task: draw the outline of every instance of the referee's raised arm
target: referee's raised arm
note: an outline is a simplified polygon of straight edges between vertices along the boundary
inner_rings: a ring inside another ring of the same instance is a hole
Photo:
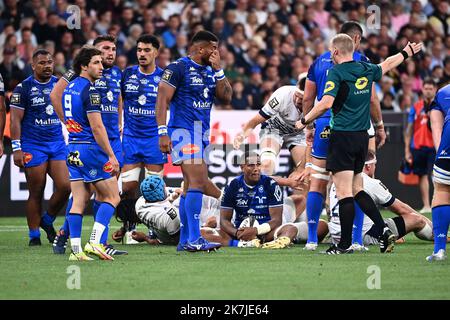
[[[408,42],[408,43],[402,51],[394,55],[389,57],[384,61],[378,65],[381,67],[383,75],[389,71],[395,68],[408,58],[416,54],[422,50],[422,43],[412,43]]]

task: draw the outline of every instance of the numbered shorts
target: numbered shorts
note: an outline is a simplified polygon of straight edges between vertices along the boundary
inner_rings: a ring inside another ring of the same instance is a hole
[[[46,142],[22,142],[22,149],[24,157],[24,162],[25,168],[33,167],[38,166],[49,161],[65,160],[67,152],[67,146],[63,140],[62,141]]]
[[[118,138],[110,140],[110,143],[113,151],[119,163],[119,167],[122,168],[124,163],[124,157],[122,145],[120,138]]]
[[[159,139],[157,135],[153,137],[145,138],[139,138],[128,135],[124,135],[122,141],[124,156],[124,164],[135,164],[139,163],[150,164],[162,164],[167,163],[167,155],[161,152],[159,146]]]
[[[181,165],[182,162],[187,160],[198,159],[200,164],[202,160],[208,164],[209,146],[209,136],[185,129],[179,128],[169,128],[169,136],[171,137],[172,145],[172,151],[171,155],[172,159],[172,163],[175,165]]]
[[[450,159],[446,158],[438,158],[435,163],[433,169],[433,182],[438,183],[446,185],[450,185]]]
[[[306,140],[304,131],[298,133],[286,134],[281,134],[279,130],[270,127],[266,127],[260,130],[260,141],[264,140],[269,138],[274,140],[281,146],[285,145],[286,148],[290,151],[296,146],[301,146],[306,147]]]
[[[106,154],[97,144],[85,144],[87,143],[79,144],[73,143],[68,145],[67,164],[69,171],[70,181],[78,181],[80,180],[88,183],[111,178],[112,167]]]
[[[328,151],[329,139],[331,131],[330,126],[330,117],[321,117],[316,120],[315,125],[315,133],[312,148],[311,155],[318,159],[326,159]]]
[[[356,174],[361,173],[364,166],[368,150],[368,145],[369,137],[367,131],[356,131],[352,132],[348,131],[332,131],[329,141],[326,169],[334,173],[342,171],[352,171]]]

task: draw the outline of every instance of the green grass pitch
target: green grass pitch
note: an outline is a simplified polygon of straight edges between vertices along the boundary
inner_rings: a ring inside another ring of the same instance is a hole
[[[267,251],[260,249],[223,248],[213,253],[177,253],[175,247],[142,245],[116,246],[129,251],[129,256],[118,256],[115,261],[96,261],[80,263],[68,262],[68,255],[54,255],[44,233],[40,236],[44,244],[40,247],[28,247],[28,234],[25,218],[0,218],[0,299],[220,299],[426,299],[450,299],[450,260],[430,264],[424,258],[432,252],[433,244],[416,239],[413,235],[408,235],[404,244],[398,244],[392,254],[380,254],[378,247],[371,247],[368,253],[339,256],[330,256],[304,251],[301,244],[288,249]],[[67,285],[74,264],[80,269],[80,289],[69,289]],[[82,239],[83,244],[88,238],[93,222],[91,217],[84,219]],[[374,270],[379,270],[379,289],[373,288],[376,284]],[[54,226],[61,226],[62,218],[58,218]],[[329,245],[321,244],[319,250],[325,250]],[[114,222],[112,231],[119,225]]]

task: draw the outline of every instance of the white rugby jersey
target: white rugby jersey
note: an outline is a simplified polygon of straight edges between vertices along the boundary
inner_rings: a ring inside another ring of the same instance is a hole
[[[167,199],[163,201],[151,203],[145,201],[144,197],[141,196],[137,201],[135,205],[136,213],[139,218],[148,228],[152,230],[160,241],[165,244],[176,244],[177,240],[174,236],[180,230],[180,222],[178,208],[168,201]]]
[[[296,86],[287,85],[279,88],[272,94],[265,105],[261,108],[260,113],[264,118],[268,119],[263,126],[272,129],[278,129],[281,135],[288,134],[292,134],[296,133],[295,128],[295,123],[301,119],[302,115],[294,104],[294,92],[298,90]]]
[[[217,224],[217,228],[215,229],[220,229],[220,201],[217,199],[209,196],[203,195],[202,200],[202,207],[200,215],[200,226],[204,225],[209,217],[214,216],[216,219]],[[179,211],[179,204],[180,198],[178,197],[173,203],[173,204],[177,210],[177,214]]]
[[[380,180],[376,179],[370,177],[364,173],[362,173],[364,191],[374,200],[375,204],[385,207],[392,205],[395,200],[395,198],[388,189]],[[340,226],[339,213],[339,206],[334,183],[331,187],[329,195],[330,199],[331,222]],[[363,225],[363,235],[371,228],[373,224],[372,220],[365,215]]]

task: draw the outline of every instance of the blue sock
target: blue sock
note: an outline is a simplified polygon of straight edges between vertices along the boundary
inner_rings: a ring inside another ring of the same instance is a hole
[[[71,208],[73,203],[73,197],[70,197],[66,208],[65,215],[65,220],[63,226],[59,229],[63,231],[65,235],[70,235],[69,228],[67,217],[70,213]]]
[[[99,208],[102,203],[103,202],[98,201],[94,199],[93,202],[92,208],[93,210],[94,221],[95,221],[97,213]]]
[[[353,239],[352,243],[358,243],[359,245],[363,245],[362,233],[364,218],[364,213],[356,202],[354,202],[355,213],[355,217],[353,223],[353,230],[352,239]]]
[[[101,244],[106,244],[108,237],[108,233],[109,229],[108,226],[111,219],[114,214],[116,208],[109,203],[105,202],[97,202],[100,204],[98,208],[97,214],[95,216],[95,222],[102,224],[105,228],[101,236],[100,241]]]
[[[41,218],[41,222],[46,226],[52,226],[54,221],[55,221],[56,217],[57,216],[53,216],[49,215],[47,211],[46,211],[44,215]]]
[[[447,235],[448,230],[450,222],[450,205],[443,205],[432,208],[432,217],[434,240],[434,253],[437,253],[441,249],[446,249]]]
[[[235,240],[231,239],[229,242],[229,246],[232,247],[237,247],[239,242],[239,240]]]
[[[199,221],[202,204],[203,193],[197,189],[189,189],[187,192],[185,202],[185,211],[188,223],[189,234],[188,238],[189,242],[193,242],[200,238],[200,223]]]
[[[312,191],[313,192],[308,192],[307,198],[306,207],[308,222],[308,238],[307,243],[311,242],[318,243],[318,238],[317,234],[318,224],[323,205],[324,197],[320,192],[316,192]]]
[[[81,214],[76,214],[72,213],[67,216],[67,217],[70,233],[70,238],[81,238],[82,225],[82,221],[83,217]]]
[[[29,238],[31,239],[36,238],[40,238],[40,232],[39,228],[35,229],[29,229]]]
[[[179,206],[180,222],[180,236],[179,243],[182,245],[186,244],[188,240],[189,234],[189,226],[186,214],[185,205],[185,196],[181,194]]]

